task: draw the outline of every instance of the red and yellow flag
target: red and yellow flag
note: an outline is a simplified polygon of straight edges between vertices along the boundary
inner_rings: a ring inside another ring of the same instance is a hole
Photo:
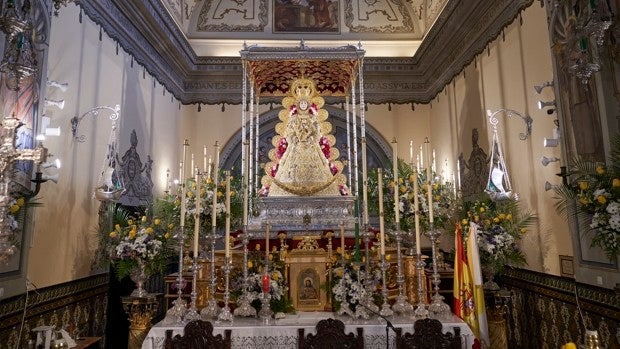
[[[478,326],[478,320],[476,317],[474,299],[474,289],[473,278],[469,267],[462,236],[460,225],[457,222],[455,234],[455,250],[454,273],[453,295],[454,301],[453,308],[456,315],[468,324],[477,337],[479,333]]]
[[[482,274],[477,239],[477,225],[471,221],[467,241],[467,254],[468,266],[470,270],[471,279],[473,283],[473,289],[474,311],[476,320],[478,325],[476,329],[472,328],[476,338],[483,342],[482,346],[486,348],[490,346],[487,317],[484,299]]]

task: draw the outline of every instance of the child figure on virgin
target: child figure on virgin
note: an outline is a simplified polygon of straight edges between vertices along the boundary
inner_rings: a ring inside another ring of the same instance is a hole
[[[292,83],[289,94],[282,102],[284,109],[279,113],[279,117],[282,122],[276,125],[277,136],[273,138],[274,149],[269,153],[270,161],[265,168],[267,173],[263,178],[262,196],[277,196],[346,195],[345,176],[341,174],[343,166],[341,162],[336,161],[339,151],[332,147],[335,142],[335,138],[331,133],[331,124],[326,121],[328,114],[326,110],[321,109],[324,104],[324,99],[317,95],[313,81],[305,78],[299,78]]]

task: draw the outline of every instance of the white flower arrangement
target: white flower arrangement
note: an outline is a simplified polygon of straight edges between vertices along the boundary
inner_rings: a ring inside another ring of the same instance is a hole
[[[362,307],[357,306],[372,298],[372,293],[367,289],[365,284],[367,280],[365,271],[355,267],[349,263],[342,266],[334,268],[334,283],[331,290],[335,303],[338,315],[347,314],[354,317],[367,317],[367,311]],[[375,289],[376,285],[382,276],[378,270],[372,270],[372,289]]]

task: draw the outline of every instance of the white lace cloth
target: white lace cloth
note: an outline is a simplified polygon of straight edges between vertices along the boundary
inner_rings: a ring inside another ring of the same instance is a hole
[[[297,347],[298,329],[303,327],[306,333],[316,333],[315,327],[319,320],[330,318],[337,318],[345,323],[345,333],[357,333],[356,328],[363,327],[364,341],[364,347],[373,349],[386,348],[386,324],[384,320],[375,317],[368,320],[337,316],[333,313],[325,312],[301,312],[297,314],[288,314],[284,319],[272,320],[266,325],[260,319],[246,318],[235,318],[232,324],[213,321],[214,329],[214,335],[223,334],[225,329],[232,329],[232,349],[289,349]],[[142,345],[142,349],[162,349],[166,330],[172,329],[174,335],[183,333],[184,324],[168,324],[160,322],[154,325],[148,333]],[[473,343],[473,334],[470,328],[460,319],[454,315],[450,315],[447,319],[441,319],[444,332],[454,332],[454,327],[460,327],[463,342],[463,348],[471,348]],[[403,332],[413,332],[413,326],[414,318],[394,316],[389,319],[395,328],[403,328]],[[389,331],[390,349],[395,347],[395,333],[390,329]]]

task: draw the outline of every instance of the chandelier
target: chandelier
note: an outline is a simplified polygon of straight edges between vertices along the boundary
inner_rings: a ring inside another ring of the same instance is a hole
[[[608,0],[554,0],[553,5],[552,24],[562,28],[561,32],[554,31],[557,41],[565,51],[569,72],[578,78],[582,84],[588,84],[592,75],[601,69],[600,51],[605,42],[605,36],[613,21],[613,14]]]
[[[21,7],[17,5],[16,0],[7,0],[0,2],[0,30],[5,33],[6,39],[4,50],[0,64],[0,72],[4,74],[6,84],[9,89],[14,90],[19,90],[21,85],[24,80],[36,74],[38,70],[37,65],[36,53],[34,49],[32,39],[34,36],[34,30],[30,0],[24,0]]]

